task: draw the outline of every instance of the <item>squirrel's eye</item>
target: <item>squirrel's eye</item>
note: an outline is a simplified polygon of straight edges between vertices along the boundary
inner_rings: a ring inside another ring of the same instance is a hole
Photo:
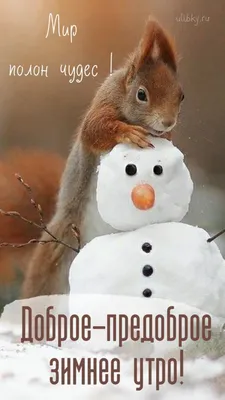
[[[137,92],[137,99],[142,102],[147,102],[147,97],[146,92],[143,88],[139,88]]]
[[[183,91],[181,94],[180,101],[183,102],[185,97]]]
[[[132,176],[136,174],[137,172],[137,168],[135,164],[128,164],[125,169],[127,175]]]

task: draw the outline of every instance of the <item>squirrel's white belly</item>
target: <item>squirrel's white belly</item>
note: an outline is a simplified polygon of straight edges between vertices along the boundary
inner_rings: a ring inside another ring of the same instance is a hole
[[[98,211],[97,204],[96,196],[97,178],[97,173],[93,173],[91,180],[86,207],[84,214],[84,218],[82,222],[81,226],[82,246],[90,241],[96,237],[112,233],[116,233],[117,231],[105,222],[102,219]]]

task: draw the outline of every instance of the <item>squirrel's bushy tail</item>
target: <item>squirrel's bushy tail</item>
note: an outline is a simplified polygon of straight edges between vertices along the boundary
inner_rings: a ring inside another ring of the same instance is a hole
[[[0,158],[0,209],[7,211],[15,211],[30,220],[38,223],[40,222],[38,212],[31,203],[29,195],[23,185],[16,179],[15,174],[19,174],[23,179],[32,189],[32,195],[37,203],[41,205],[43,212],[45,223],[49,221],[54,213],[58,190],[62,173],[64,168],[65,162],[59,155],[37,150],[25,150],[15,149],[8,152]],[[0,288],[8,286],[16,283],[18,271],[24,274],[29,260],[34,249],[34,245],[29,245],[19,249],[8,247],[0,248]],[[0,243],[14,243],[16,244],[25,243],[32,239],[39,239],[43,232],[31,224],[26,223],[20,219],[0,215]]]

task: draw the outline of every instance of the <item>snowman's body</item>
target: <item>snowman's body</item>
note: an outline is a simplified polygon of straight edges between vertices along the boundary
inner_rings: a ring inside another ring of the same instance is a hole
[[[97,237],[85,246],[72,264],[69,278],[71,294],[106,294],[142,297],[151,304],[151,298],[160,298],[183,303],[206,311],[220,317],[225,317],[225,262],[216,244],[207,242],[209,235],[204,230],[175,221],[181,221],[187,212],[193,188],[192,181],[188,170],[183,161],[183,154],[168,141],[161,139],[152,140],[156,149],[142,150],[133,148],[128,146],[120,145],[102,159],[98,172],[97,197],[99,213],[104,221],[114,228],[124,232]],[[141,196],[148,202],[149,192],[154,194],[152,205],[145,209],[139,201]],[[145,186],[143,193],[141,185]]]
[[[225,262],[216,244],[207,242],[209,235],[203,229],[180,223],[162,223],[148,226],[129,232],[103,236],[96,238],[85,247],[75,261],[70,272],[70,284],[73,293],[126,295],[130,296],[147,297],[145,301],[151,301],[151,298],[162,298],[178,302],[180,301],[191,306],[196,307],[218,316],[225,316]]]

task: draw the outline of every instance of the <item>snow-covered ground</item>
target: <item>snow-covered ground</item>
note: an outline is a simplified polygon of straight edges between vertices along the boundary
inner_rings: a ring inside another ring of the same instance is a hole
[[[68,400],[76,398],[84,400],[95,399],[143,399],[153,399],[168,400],[173,399],[214,400],[225,399],[225,388],[218,383],[225,368],[225,358],[215,361],[204,359],[186,362],[185,367],[186,380],[184,385],[177,384],[174,386],[164,384],[157,393],[154,385],[145,385],[142,391],[136,391],[133,379],[133,360],[121,360],[123,372],[121,382],[117,387],[110,384],[103,386],[99,385],[95,386],[79,385],[52,385],[49,381],[51,374],[49,363],[50,358],[73,357],[79,358],[86,357],[96,357],[96,354],[86,352],[77,350],[76,351],[55,349],[50,346],[13,344],[1,339],[0,344],[0,388],[1,398],[5,400],[25,400],[48,399],[52,395],[58,398],[64,398]],[[98,358],[105,356],[109,359],[116,356],[104,354],[98,356]]]
[[[151,371],[152,383],[148,383],[149,375],[149,370],[146,363],[143,372],[143,390],[136,390],[140,385],[134,380],[134,359],[138,354],[134,355],[134,347],[127,348],[125,353],[119,352],[118,347],[109,347],[104,351],[105,343],[99,347],[99,341],[95,340],[93,348],[89,345],[78,345],[70,347],[65,342],[63,347],[57,348],[54,342],[46,344],[20,344],[21,326],[18,322],[20,318],[18,310],[21,302],[16,302],[6,308],[5,312],[0,320],[0,390],[1,398],[5,400],[44,400],[53,395],[57,398],[90,400],[133,399],[147,400],[151,399],[168,400],[177,399],[220,400],[225,399],[225,337],[216,331],[211,345],[207,344],[205,347],[192,342],[185,346],[184,369],[182,384],[179,377],[175,385],[167,384],[167,371],[165,381],[157,392],[156,387],[156,377],[161,374],[153,367]],[[81,384],[81,374],[78,374],[78,380],[76,384],[62,384],[61,375],[59,375],[59,384],[53,385],[50,381],[51,376],[55,381],[56,375],[52,369],[55,365],[50,366],[50,360],[55,359],[59,360],[59,365],[61,359],[77,359],[79,363],[82,358],[99,360],[105,358],[110,361],[115,358],[120,361],[120,384],[114,385],[110,382],[106,385],[95,385]],[[77,306],[77,316],[84,310],[89,313],[96,311],[92,318],[102,317],[104,309],[112,311],[109,306],[109,301],[114,303],[114,307],[120,312],[123,308],[119,309],[118,304],[122,307],[129,306],[134,314],[143,305],[143,313],[149,308],[149,303],[142,299],[135,298],[133,305],[130,297],[124,298],[124,305],[120,297],[112,298],[105,296],[105,303],[101,296],[84,298],[75,297]],[[176,348],[170,346],[168,352],[164,342],[162,357],[166,360],[173,357],[179,360]],[[193,310],[189,310],[180,303],[180,308],[186,315],[193,314]],[[157,300],[151,300],[151,313],[156,313]],[[139,357],[150,357],[158,352],[149,352],[148,348],[144,348],[146,352]],[[165,299],[158,302],[158,312],[162,314],[162,305],[166,305]],[[35,302],[28,304],[40,311],[41,302],[39,298],[39,303]],[[43,298],[43,303],[47,308],[46,298]]]

